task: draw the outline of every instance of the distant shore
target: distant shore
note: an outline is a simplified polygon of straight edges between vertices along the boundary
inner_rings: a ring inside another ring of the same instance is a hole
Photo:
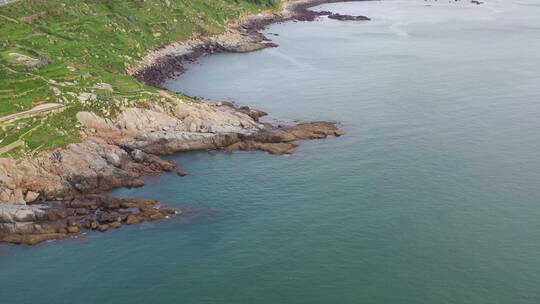
[[[140,81],[161,88],[164,81],[185,71],[185,65],[194,61],[198,58],[209,54],[230,52],[237,53],[245,53],[278,46],[259,32],[271,24],[295,20],[300,21],[313,21],[322,16],[327,16],[340,20],[359,20],[366,21],[370,18],[363,16],[350,16],[330,13],[326,11],[319,12],[309,9],[316,6],[329,3],[371,1],[369,0],[302,0],[298,1],[287,1],[283,4],[281,13],[272,13],[268,12],[248,16],[230,23],[228,30],[224,33],[219,35],[174,43],[151,52],[143,58],[138,66],[127,69],[131,74]]]

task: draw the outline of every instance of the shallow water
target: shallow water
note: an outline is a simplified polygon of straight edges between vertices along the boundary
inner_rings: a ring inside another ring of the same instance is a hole
[[[420,303],[540,303],[540,131],[540,6],[533,0],[488,1],[480,7],[464,2],[410,0],[325,5],[320,9],[371,16],[373,22],[342,22],[324,19],[311,23],[287,23],[272,26],[266,30],[281,47],[250,54],[227,54],[208,57],[191,66],[188,73],[168,83],[169,88],[204,97],[231,100],[270,112],[283,121],[329,119],[340,121],[348,134],[341,138],[303,143],[293,156],[272,156],[257,152],[226,154],[191,153],[173,157],[192,175],[182,178],[171,175],[148,179],[148,187],[115,191],[115,195],[157,198],[170,207],[189,208],[189,216],[127,228],[105,234],[91,233],[84,239],[52,242],[34,248],[0,246],[0,295],[5,303]]]

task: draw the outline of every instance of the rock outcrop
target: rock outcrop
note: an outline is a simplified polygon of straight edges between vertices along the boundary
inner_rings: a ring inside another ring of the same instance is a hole
[[[337,13],[330,13],[328,16],[328,18],[337,20],[342,21],[369,21],[372,20],[368,17],[360,15],[359,16],[345,15]]]
[[[0,241],[32,245],[48,240],[79,234],[82,228],[105,231],[127,225],[160,219],[180,212],[160,207],[157,202],[146,200],[124,200],[109,197],[101,193],[106,190],[119,187],[138,187],[143,185],[142,176],[155,175],[176,170],[182,176],[186,174],[171,161],[163,160],[158,156],[188,151],[215,150],[233,151],[242,150],[259,150],[274,154],[290,154],[297,146],[293,141],[308,139],[319,139],[342,134],[334,122],[318,122],[304,123],[291,126],[276,126],[258,121],[267,113],[244,107],[237,107],[227,102],[206,102],[194,103],[182,100],[163,90],[150,104],[139,107],[124,108],[114,119],[100,117],[92,112],[81,112],[76,115],[83,128],[83,142],[72,144],[65,148],[44,152],[37,157],[24,159],[0,158]],[[232,52],[246,52],[273,46],[258,30],[273,22],[293,19],[302,20],[311,20],[325,14],[308,10],[310,6],[327,2],[338,2],[343,0],[304,0],[286,2],[282,14],[263,13],[233,24],[228,32],[218,36],[174,44],[151,53],[142,61],[140,66],[128,70],[141,81],[158,86],[168,77],[183,70],[183,64],[205,54],[221,51]],[[100,84],[99,88],[108,89],[107,84]],[[90,100],[94,96],[78,96]]]
[[[167,102],[151,103],[142,108],[126,108],[113,119],[106,119],[89,112],[80,112],[77,116],[84,129],[84,142],[69,145],[68,148],[45,152],[38,157],[18,160],[8,158],[0,159],[0,240],[16,243],[33,244],[46,240],[77,234],[83,229],[103,231],[129,224],[160,219],[175,212],[168,209],[159,208],[157,202],[149,201],[121,200],[94,193],[118,187],[137,187],[143,185],[142,176],[155,175],[176,170],[182,172],[173,162],[162,159],[158,156],[187,151],[214,150],[234,151],[239,150],[261,150],[273,154],[291,153],[296,147],[293,141],[307,139],[320,139],[332,135],[338,136],[342,134],[334,122],[320,122],[304,123],[291,126],[276,126],[258,121],[266,113],[245,107],[238,107],[226,102],[193,103],[179,99],[163,91],[159,97],[166,97]]]
[[[104,232],[110,227],[118,228],[125,224],[130,224],[157,220],[178,213],[178,211],[166,208],[161,208],[156,201],[148,200],[117,199],[102,195],[85,195],[68,201],[56,202],[44,202],[39,205],[20,205],[0,204],[0,240],[18,244],[34,245],[43,241],[75,235],[79,235],[82,228],[97,230]]]

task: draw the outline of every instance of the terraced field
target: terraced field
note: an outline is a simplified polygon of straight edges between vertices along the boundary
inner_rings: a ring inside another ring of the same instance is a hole
[[[49,114],[0,122],[0,149],[19,141],[23,143],[0,156],[33,155],[44,149],[59,147],[78,140],[80,127],[75,117],[77,112],[83,110],[92,111],[104,116],[112,116],[122,107],[142,104],[157,99],[157,89],[141,84],[126,73],[126,68],[137,63],[149,50],[175,41],[219,33],[224,30],[227,20],[237,18],[244,14],[275,8],[278,4],[276,0],[148,0],[142,1],[116,0],[94,1],[72,0],[22,0],[15,3],[0,6],[0,118],[29,110],[42,104],[57,103],[65,106],[61,112],[55,111]]]

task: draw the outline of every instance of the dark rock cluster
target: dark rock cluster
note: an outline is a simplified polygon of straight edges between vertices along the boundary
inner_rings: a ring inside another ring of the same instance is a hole
[[[117,229],[125,225],[138,224],[142,222],[159,220],[179,212],[173,209],[160,207],[157,201],[137,199],[119,199],[105,195],[95,194],[91,195],[81,196],[69,201],[57,202],[47,202],[43,204],[32,206],[22,205],[18,207],[11,206],[11,208],[20,208],[9,212],[0,212],[0,224],[3,235],[0,235],[0,240],[12,243],[33,245],[47,240],[70,236],[78,236],[83,229],[95,230],[104,232],[110,229]]]

